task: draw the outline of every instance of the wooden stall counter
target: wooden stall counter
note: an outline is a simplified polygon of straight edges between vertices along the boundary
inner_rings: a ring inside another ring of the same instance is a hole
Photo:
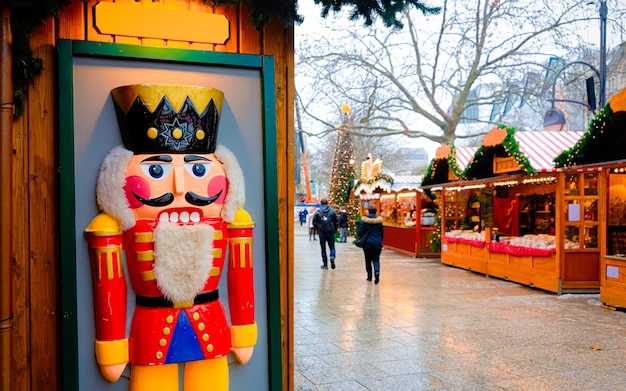
[[[485,246],[484,233],[477,233],[469,231],[464,232],[459,230],[446,233],[442,238],[442,242],[441,260],[443,264],[449,265],[484,274],[487,274],[487,270],[488,252]]]
[[[614,309],[626,310],[626,258],[623,256],[605,255],[603,264],[604,268],[601,272],[601,282],[600,299],[603,304]]]
[[[383,228],[383,247],[391,249],[408,255],[415,256],[416,254],[416,227],[407,227],[385,226]]]
[[[570,292],[597,292],[599,288],[599,255],[597,251],[587,249],[578,251],[574,250],[564,251],[562,255],[564,260],[562,266],[558,262],[559,256],[554,246],[530,247],[513,244],[508,241],[491,241],[486,234],[483,241],[479,234],[466,233],[459,234],[449,233],[444,235],[441,255],[442,263],[448,265],[476,272],[559,294]],[[623,259],[623,278],[626,278],[626,259]],[[626,280],[619,281],[626,289]],[[512,239],[527,240],[522,238],[510,238]]]

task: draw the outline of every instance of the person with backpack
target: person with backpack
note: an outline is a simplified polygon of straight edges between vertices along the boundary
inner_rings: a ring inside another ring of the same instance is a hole
[[[376,207],[370,207],[368,210],[369,215],[363,216],[357,231],[357,236],[360,237],[367,236],[363,249],[365,261],[365,266],[367,274],[367,281],[372,281],[372,266],[373,264],[374,272],[375,284],[379,284],[380,274],[380,255],[382,250],[383,232],[383,221],[382,217],[376,215],[377,211]]]
[[[320,201],[321,206],[315,213],[313,223],[318,232],[318,235],[321,249],[322,261],[323,263],[321,267],[323,269],[328,269],[328,258],[330,258],[331,269],[335,269],[335,237],[338,227],[338,218],[336,212],[328,204],[328,200],[324,198]],[[329,249],[329,254],[327,254],[326,245]]]

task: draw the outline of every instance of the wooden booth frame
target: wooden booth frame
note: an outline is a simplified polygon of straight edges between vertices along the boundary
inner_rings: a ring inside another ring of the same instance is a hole
[[[254,185],[248,193],[261,194],[260,200],[253,200],[260,205],[259,216],[252,215],[257,223],[255,231],[255,248],[263,250],[255,254],[256,261],[260,274],[255,273],[255,290],[257,296],[265,294],[258,303],[265,303],[265,308],[257,306],[257,315],[262,312],[265,323],[259,325],[259,341],[263,341],[263,349],[254,352],[258,360],[267,359],[268,390],[276,391],[282,388],[280,289],[279,250],[279,233],[277,224],[269,224],[278,214],[276,128],[274,58],[269,56],[211,52],[82,41],[58,40],[58,96],[60,211],[61,306],[62,310],[61,330],[62,346],[61,358],[63,371],[62,390],[74,391],[79,389],[79,366],[85,364],[80,362],[79,340],[79,317],[93,317],[93,313],[79,315],[79,296],[77,265],[77,259],[87,260],[87,254],[77,253],[77,247],[84,227],[77,225],[77,199],[77,187],[83,185],[77,178],[75,140],[75,81],[74,69],[76,61],[118,61],[134,65],[149,63],[166,73],[173,67],[194,67],[210,74],[215,68],[222,72],[253,72],[260,83],[260,133],[253,136],[261,139],[260,156],[261,161],[254,162],[262,173],[261,178],[252,178],[265,190],[261,193]],[[95,201],[95,186],[92,191]],[[93,340],[88,348],[93,349]],[[267,349],[267,357],[262,355]],[[136,83],[146,82],[140,79]]]

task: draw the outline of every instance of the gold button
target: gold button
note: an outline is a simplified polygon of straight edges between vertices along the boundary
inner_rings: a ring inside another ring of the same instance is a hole
[[[159,358],[159,360],[163,357],[163,353],[161,351],[157,351],[155,355],[158,360]]]
[[[200,317],[200,316],[197,312],[193,314],[193,320],[197,321]]]
[[[199,140],[203,140],[205,137],[205,132],[202,130],[200,129],[196,131],[196,138]]]
[[[169,327],[165,327],[163,330],[163,335],[169,335],[171,331]]]
[[[154,127],[150,127],[147,131],[147,137],[154,140],[155,139],[157,138],[158,134],[158,130]]]
[[[204,323],[199,323],[198,326],[198,330],[202,331],[206,328],[205,327]]]
[[[208,352],[212,352],[214,348],[212,344],[207,345],[207,348],[206,348]]]
[[[178,139],[182,138],[183,133],[182,133],[181,129],[177,128],[176,128],[172,131],[172,135],[175,139],[179,140]]]
[[[205,342],[209,340],[209,335],[207,334],[203,334],[202,338]]]
[[[168,342],[164,339],[160,339],[159,341],[159,345],[162,347],[164,347],[167,343]]]
[[[173,319],[174,320],[172,315],[170,315],[166,317],[166,322],[169,324],[173,323]]]

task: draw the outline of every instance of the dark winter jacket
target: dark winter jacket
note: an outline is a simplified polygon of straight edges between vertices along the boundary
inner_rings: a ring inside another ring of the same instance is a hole
[[[364,235],[369,232],[364,248],[371,249],[382,248],[383,234],[383,218],[374,214],[370,214],[366,216],[363,216],[361,221],[357,230],[357,235],[360,237]]]
[[[348,217],[347,212],[343,211],[340,211],[339,216],[339,227],[342,228],[348,228]]]
[[[337,231],[338,227],[338,218],[336,213],[330,206],[326,204],[321,206],[315,213],[313,223],[319,234],[324,234],[328,235],[333,234]],[[323,232],[322,227],[321,219],[323,214],[328,214],[329,217],[333,225],[333,233],[327,233]]]

